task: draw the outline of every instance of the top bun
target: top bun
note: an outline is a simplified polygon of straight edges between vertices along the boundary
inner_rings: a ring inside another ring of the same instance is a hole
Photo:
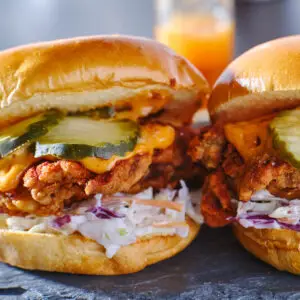
[[[300,35],[278,39],[256,46],[239,57],[230,64],[221,75],[214,86],[211,97],[208,104],[208,108],[212,121],[231,122],[247,120],[267,114],[285,109],[290,109],[300,105]]]
[[[170,102],[183,102],[183,105],[198,101],[209,92],[208,84],[200,72],[190,63],[182,57],[177,55],[167,47],[152,40],[141,38],[125,36],[94,36],[61,40],[23,46],[0,52],[0,127],[5,126],[22,118],[47,109],[56,109],[74,112],[87,110],[102,106],[111,105],[133,104],[143,98],[147,99],[147,109],[143,110],[142,117],[150,112],[149,106],[156,101],[161,107]]]

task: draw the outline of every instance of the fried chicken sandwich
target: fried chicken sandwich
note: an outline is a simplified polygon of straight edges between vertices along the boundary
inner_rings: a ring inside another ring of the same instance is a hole
[[[201,209],[207,224],[213,227],[223,226],[233,222],[234,231],[241,244],[248,250],[263,260],[281,270],[285,270],[296,274],[300,274],[300,151],[300,36],[291,36],[266,43],[253,48],[232,62],[219,78],[213,89],[208,107],[212,122],[212,126],[205,128],[198,137],[194,138],[191,144],[191,153],[195,161],[200,161],[211,171],[204,184]]]
[[[195,112],[209,93],[207,82],[196,68],[168,48],[154,41],[140,38],[121,36],[97,36],[55,41],[14,48],[0,53],[0,217],[0,260],[9,264],[27,269],[88,274],[124,274],[138,271],[149,265],[170,257],[182,250],[194,239],[200,227],[201,217],[191,202],[191,196],[185,182],[199,175],[200,171],[187,153],[189,144],[194,135],[189,126]]]

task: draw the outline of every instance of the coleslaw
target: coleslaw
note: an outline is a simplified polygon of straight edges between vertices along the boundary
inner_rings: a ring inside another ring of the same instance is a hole
[[[251,227],[259,229],[290,229],[300,231],[300,199],[289,200],[272,195],[266,190],[261,190],[252,195],[250,201],[246,202],[238,202],[237,213],[236,217],[232,219],[246,228]],[[233,202],[237,203],[234,199]]]
[[[68,235],[78,232],[84,236],[93,240],[105,247],[107,257],[111,258],[115,255],[121,246],[134,243],[139,237],[143,237],[149,235],[178,235],[182,237],[187,237],[189,232],[189,226],[185,221],[186,215],[199,224],[203,223],[203,219],[200,213],[200,196],[196,194],[191,195],[184,181],[180,181],[181,187],[179,190],[163,189],[156,194],[151,187],[140,193],[133,195],[121,194],[119,193],[112,196],[104,196],[100,194],[95,195],[93,198],[76,205],[64,211],[62,216],[37,217],[32,215],[24,217],[10,217],[5,215],[6,222],[8,230],[21,231],[26,231],[36,233],[58,233]]]

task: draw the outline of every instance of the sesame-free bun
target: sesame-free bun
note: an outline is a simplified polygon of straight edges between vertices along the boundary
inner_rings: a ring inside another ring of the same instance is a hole
[[[158,109],[171,102],[182,102],[183,107],[192,102],[201,102],[201,99],[206,97],[209,90],[208,84],[200,72],[184,58],[176,54],[166,46],[153,40],[135,37],[114,35],[110,36],[98,36],[67,39],[23,46],[0,52],[0,128],[19,119],[47,109],[56,109],[73,112],[82,111],[109,105],[118,106],[133,104],[137,101],[148,100],[144,105],[146,109],[141,109],[141,116],[147,115],[152,104]]]
[[[0,261],[25,269],[92,275],[116,275],[132,273],[139,271],[150,265],[173,256],[188,246],[196,236],[200,228],[200,226],[190,219],[186,219],[190,228],[188,237],[182,238],[178,236],[163,235],[150,236],[140,239],[136,243],[126,246],[122,246],[116,254],[110,259],[106,256],[104,247],[93,241],[84,237],[79,234],[75,234],[68,236],[61,234],[32,233],[19,231],[13,231],[5,229],[0,229]]]
[[[241,244],[250,252],[260,259],[280,270],[289,272],[295,274],[300,275],[300,250],[299,246],[300,242],[300,232],[292,230],[280,229],[267,229],[245,228],[238,224],[233,225],[235,235]]]
[[[257,46],[248,51],[236,59],[226,68],[217,81],[213,89],[211,97],[208,104],[208,110],[213,121],[230,122],[247,120],[277,111],[296,107],[300,105],[300,35],[277,39]]]

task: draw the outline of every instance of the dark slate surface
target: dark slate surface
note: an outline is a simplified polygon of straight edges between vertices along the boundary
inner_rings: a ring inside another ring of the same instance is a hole
[[[268,299],[300,299],[300,286],[298,277],[283,272],[279,272],[254,258],[239,246],[232,235],[230,228],[213,230],[214,229],[203,228],[195,242],[187,249],[175,257],[150,267],[139,273],[114,277],[96,276],[79,276],[64,274],[40,272],[30,272],[0,264],[0,299],[110,299],[241,299],[245,300]]]

